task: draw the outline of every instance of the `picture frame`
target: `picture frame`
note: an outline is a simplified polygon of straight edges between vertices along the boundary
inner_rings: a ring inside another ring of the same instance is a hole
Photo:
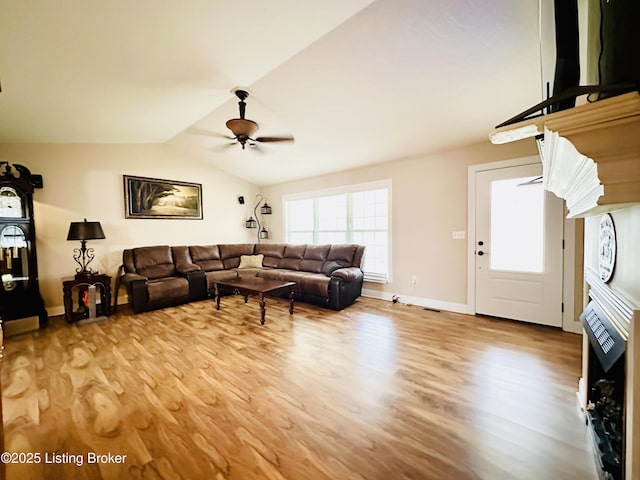
[[[203,220],[202,203],[202,184],[128,175],[123,175],[125,212],[125,219],[194,219]]]

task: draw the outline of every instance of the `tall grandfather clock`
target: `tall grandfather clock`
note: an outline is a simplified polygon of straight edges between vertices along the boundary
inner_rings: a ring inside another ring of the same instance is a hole
[[[42,188],[42,176],[32,174],[26,167],[17,164],[11,165],[6,162],[0,162],[0,318],[6,325],[13,320],[33,318],[34,322],[37,318],[39,328],[45,328],[48,318],[39,289],[38,281],[35,228],[33,212],[33,194],[35,188]]]

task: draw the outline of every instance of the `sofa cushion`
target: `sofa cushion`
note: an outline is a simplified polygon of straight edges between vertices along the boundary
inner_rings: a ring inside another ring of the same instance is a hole
[[[284,258],[279,261],[278,267],[281,269],[291,270],[295,271],[300,270],[300,264],[302,261],[301,259],[293,258]]]
[[[344,267],[351,266],[357,249],[357,245],[348,244],[344,245],[332,245],[326,260],[331,260],[335,261]]]
[[[213,288],[213,284],[217,281],[224,281],[233,279],[237,278],[238,275],[236,270],[219,270],[217,271],[209,271],[205,273],[206,277],[207,285],[207,290],[211,291]]]
[[[309,273],[297,280],[297,284],[300,291],[310,295],[314,295],[319,297],[328,298],[329,296],[329,289],[330,279],[321,273]]]
[[[270,268],[272,269],[263,269],[257,272],[256,275],[258,277],[267,279],[282,280],[284,274],[291,272],[290,270],[282,269]]]
[[[257,244],[255,247],[255,254],[264,254],[263,265],[265,267],[269,267],[273,268],[278,267],[280,259],[284,257],[285,244]]]
[[[296,282],[297,286],[297,291],[301,293],[313,295],[321,297],[328,298],[330,279],[323,274],[322,273],[318,274],[307,272],[282,270],[280,276],[279,280]]]
[[[300,261],[299,266],[299,270],[303,271],[315,273],[321,273],[324,262],[321,260],[311,260],[305,259]]]
[[[133,249],[134,263],[136,272],[150,279],[154,279],[172,276],[176,275],[175,267],[173,260],[171,248],[168,246],[154,246],[152,247],[141,247]]]
[[[221,260],[219,249],[217,245],[209,245],[207,246],[190,246],[189,250],[192,260],[197,263],[198,262],[212,260]]]
[[[208,246],[190,246],[189,249],[191,258],[194,264],[198,265],[203,271],[223,270],[224,266],[222,261],[220,258],[220,253],[217,245],[210,245]]]
[[[331,245],[308,245],[304,253],[304,260],[315,260],[324,261],[326,260],[331,247]]]
[[[254,244],[222,244],[224,245],[219,245],[220,255],[225,269],[235,268],[239,267],[241,255],[252,255],[254,252]]]
[[[173,298],[182,297],[187,298],[189,293],[189,284],[186,278],[182,277],[170,277],[154,280],[150,280],[147,285],[149,298],[150,302],[161,300],[168,298]]]
[[[258,268],[262,267],[264,256],[262,253],[257,255],[241,255],[240,259],[240,263],[238,268],[242,269],[253,268]]]
[[[330,277],[334,271],[340,268],[343,268],[341,264],[335,261],[328,261],[326,262],[325,262],[322,268],[322,273],[327,276]]]
[[[232,271],[235,271],[238,277],[249,278],[258,276],[258,274],[264,269],[262,268],[239,268],[235,269],[232,269]]]
[[[300,270],[300,264],[304,257],[304,253],[306,249],[306,245],[285,245],[284,256],[278,263],[278,268],[284,269],[295,270]]]
[[[222,260],[202,260],[198,262],[193,262],[206,272],[211,271],[224,270],[224,266]]]
[[[308,245],[285,245],[284,258],[300,259],[300,260],[305,258],[304,256],[307,246]]]
[[[174,276],[176,273],[175,266],[172,264],[163,264],[161,265],[153,265],[146,267],[138,269],[139,273],[144,276],[151,280]]]
[[[171,246],[171,251],[173,262],[176,266],[178,270],[184,269],[189,270],[188,265],[192,265],[191,256],[190,257],[189,247],[185,246]]]
[[[298,271],[294,271],[286,269],[262,269],[257,274],[258,277],[283,281],[292,281],[297,283],[296,291],[299,293],[309,294],[324,298],[329,298],[329,290],[330,278],[321,273],[314,273]]]
[[[134,264],[136,269],[147,267],[151,265],[174,263],[171,253],[171,247],[167,246],[151,246],[149,247],[140,247],[133,249],[134,259]]]

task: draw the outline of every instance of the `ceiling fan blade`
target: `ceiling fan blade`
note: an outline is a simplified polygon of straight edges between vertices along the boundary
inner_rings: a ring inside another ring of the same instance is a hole
[[[270,142],[293,142],[294,140],[295,139],[291,136],[287,136],[289,137],[258,137],[254,139],[256,140],[254,141],[263,143]]]
[[[247,145],[254,151],[262,154],[266,153],[264,149],[259,144],[255,143],[251,143]]]
[[[212,137],[217,138],[223,138],[231,140],[235,140],[235,137],[231,137],[231,136],[207,130],[197,127],[189,127],[185,132],[192,134]]]
[[[234,142],[229,143],[216,146],[209,148],[208,150],[212,152],[218,153],[223,152],[228,150],[232,147],[234,147],[238,145],[238,143],[234,141]]]

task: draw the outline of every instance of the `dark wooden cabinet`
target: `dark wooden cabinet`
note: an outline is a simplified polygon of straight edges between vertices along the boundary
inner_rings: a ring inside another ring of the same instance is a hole
[[[70,323],[84,319],[110,315],[111,289],[111,277],[105,274],[96,274],[88,276],[78,276],[74,278],[63,281],[63,299],[65,311],[65,320]]]
[[[35,225],[33,211],[33,200],[34,188],[42,188],[42,176],[32,175],[28,169],[21,165],[11,165],[6,162],[0,162],[0,318],[7,324],[13,320],[37,317],[40,328],[46,327],[48,317],[39,289],[38,280]]]

